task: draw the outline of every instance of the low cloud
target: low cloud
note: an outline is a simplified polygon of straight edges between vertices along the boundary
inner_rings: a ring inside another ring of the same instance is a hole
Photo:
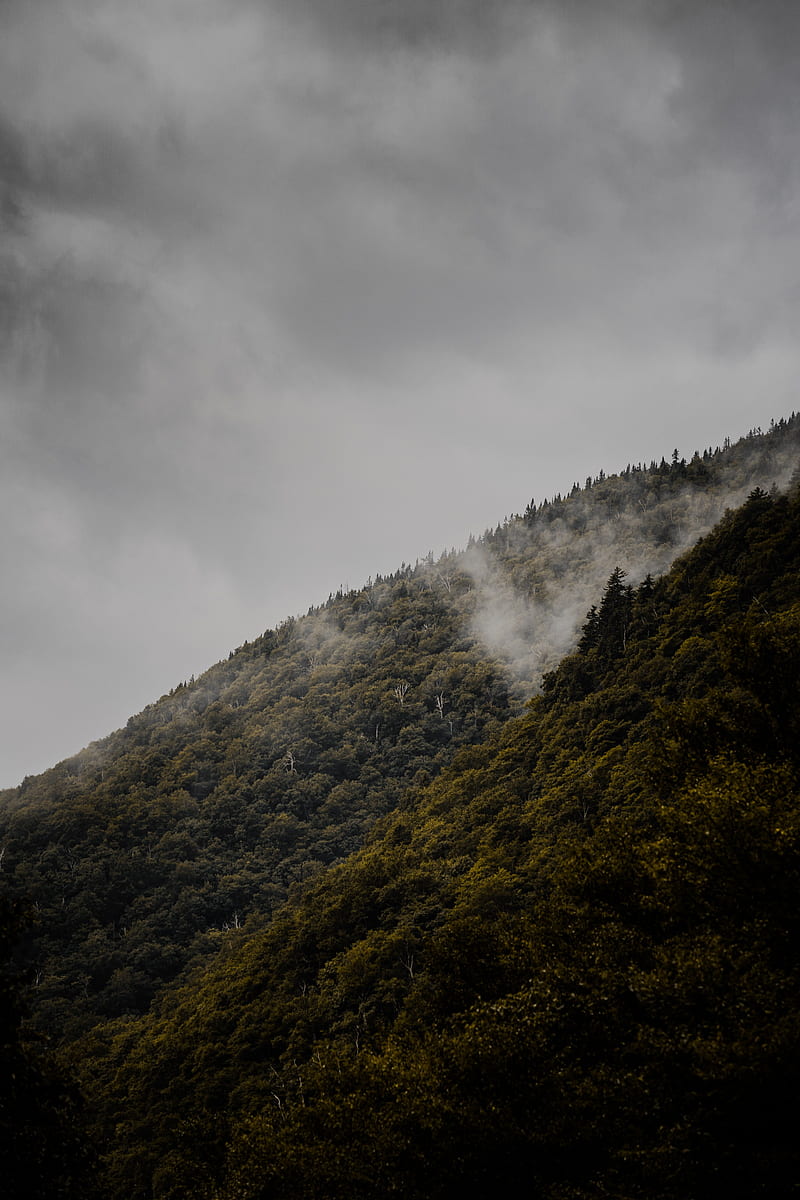
[[[555,505],[556,516],[541,513],[532,526],[513,521],[501,534],[499,552],[491,540],[472,545],[459,564],[473,579],[477,595],[472,622],[473,632],[489,651],[507,664],[516,682],[518,696],[525,698],[539,689],[543,674],[555,668],[562,657],[573,650],[590,606],[599,604],[610,574],[618,567],[624,571],[628,585],[636,587],[649,575],[655,578],[666,572],[678,557],[709,532],[729,508],[739,507],[754,488],[783,490],[797,467],[796,449],[786,446],[765,454],[758,440],[743,443],[723,464],[712,489],[670,488],[668,499],[659,500],[651,491],[641,503],[634,502],[632,488],[622,483],[617,502],[607,496],[599,503],[597,486],[570,497],[568,510]]]

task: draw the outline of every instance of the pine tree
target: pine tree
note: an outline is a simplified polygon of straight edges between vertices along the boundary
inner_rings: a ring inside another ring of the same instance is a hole
[[[631,616],[632,600],[631,589],[625,585],[626,572],[617,566],[608,580],[596,618],[596,645],[600,658],[608,662],[620,656],[624,650]]]

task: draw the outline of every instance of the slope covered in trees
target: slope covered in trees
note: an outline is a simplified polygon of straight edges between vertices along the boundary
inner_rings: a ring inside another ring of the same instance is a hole
[[[508,520],[461,552],[428,559],[342,595],[240,648],[196,681],[180,685],[108,738],[0,797],[0,839],[6,888],[34,900],[40,916],[29,947],[37,981],[35,1012],[40,1025],[68,1038],[99,1021],[145,1010],[165,984],[216,950],[226,929],[268,916],[293,884],[305,881],[358,848],[374,821],[396,808],[408,786],[434,776],[460,748],[481,741],[518,709],[576,639],[582,618],[614,566],[620,565],[634,582],[659,571],[753,486],[781,485],[793,467],[800,424],[794,417],[717,451],[627,468],[618,475],[598,478]]]
[[[0,798],[3,886],[33,900],[39,920],[28,938],[34,1018],[81,1077],[105,1159],[103,1195],[129,1197],[455,1196],[470,1178],[553,1197],[710,1195],[718,1184],[735,1195],[781,1195],[795,1166],[782,1105],[796,1065],[796,787],[800,629],[797,497],[777,494],[796,466],[800,425],[795,417],[719,450],[599,477],[488,532],[464,552],[428,558],[272,630],[130,720],[126,728]],[[662,579],[651,578],[748,491],[751,497]]]
[[[755,492],[663,579],[631,588],[614,572],[577,651],[547,678],[544,693],[482,745],[462,749],[451,766],[375,827],[365,848],[300,891],[265,929],[232,933],[213,966],[165,994],[147,1017],[110,1024],[77,1048],[109,1144],[107,1185],[112,1195],[264,1200],[268,1197],[454,1197],[469,1189],[557,1197],[787,1196],[796,1194],[798,1168],[794,1113],[800,1027],[797,889],[800,882],[800,697],[800,499]]]

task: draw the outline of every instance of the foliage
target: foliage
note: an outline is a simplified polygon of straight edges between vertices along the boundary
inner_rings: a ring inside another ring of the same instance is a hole
[[[422,561],[269,632],[70,761],[4,795],[1,815],[10,888],[35,897],[40,922],[26,949],[38,972],[36,1019],[60,1036],[63,1061],[80,1075],[105,1152],[104,1194],[126,1200],[264,1200],[268,1197],[442,1197],[497,1188],[555,1199],[792,1195],[798,1167],[790,1128],[800,1020],[797,938],[800,609],[800,497],[756,488],[663,577],[653,577],[718,510],[731,489],[788,474],[799,428],[795,418],[725,449],[601,477],[500,526],[463,552]],[[571,653],[555,668],[559,642],[529,642],[566,599],[588,619],[567,632]],[[521,711],[516,696],[543,676],[541,692]],[[491,635],[504,618],[507,653]]]
[[[5,895],[0,895],[0,1170],[3,1180],[3,1195],[10,1200],[67,1200],[90,1195],[92,1158],[85,1135],[82,1105],[76,1089],[56,1070],[41,1041],[25,1028],[24,980],[14,959],[15,950],[26,922],[21,909]]]
[[[464,749],[440,776],[372,830],[367,847],[302,890],[266,927],[230,944],[212,967],[163,997],[149,1018],[123,1027],[93,1052],[93,1086],[120,1139],[109,1155],[111,1187],[131,1197],[209,1194],[219,1200],[309,1197],[455,1197],[469,1187],[564,1198],[794,1195],[798,1167],[792,1106],[800,1042],[800,926],[795,905],[800,873],[798,697],[790,682],[800,649],[800,502],[755,494],[665,578],[628,594],[613,577],[605,596],[627,597],[629,636],[610,656],[596,643],[578,652],[593,683],[574,694],[559,681],[483,745]],[[717,569],[736,561],[736,599]],[[657,626],[634,619],[644,602],[659,611]]]
[[[647,627],[657,618],[657,602],[639,588],[635,611],[627,613],[622,564],[630,583],[665,568],[681,548],[710,527],[733,497],[791,475],[800,425],[794,416],[721,449],[599,477],[488,532],[464,551],[426,559],[355,591],[331,596],[327,604],[244,645],[197,680],[181,684],[114,734],[0,797],[0,844],[10,891],[35,901],[40,917],[29,948],[38,981],[34,1020],[69,1040],[95,1024],[146,1011],[164,986],[216,953],[230,931],[268,918],[290,891],[358,849],[374,822],[397,808],[408,788],[433,778],[461,748],[481,742],[518,710],[577,637],[581,615],[615,568],[620,595],[606,596],[583,638],[600,637],[598,655],[575,658],[558,672],[563,695],[591,690],[608,660],[618,654],[634,624]],[[734,562],[718,571],[734,578]]]

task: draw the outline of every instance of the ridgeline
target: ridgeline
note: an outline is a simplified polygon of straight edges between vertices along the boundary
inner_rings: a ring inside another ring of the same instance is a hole
[[[31,968],[29,1028],[49,1033],[49,1053],[83,1088],[88,1140],[98,1149],[100,1194],[124,1200],[443,1197],[495,1190],[552,1197],[793,1196],[799,1171],[791,1121],[800,1021],[797,939],[800,610],[800,508],[795,477],[800,429],[795,417],[720,449],[602,476],[508,520],[467,547],[375,580],[267,633],[131,719],[126,728],[0,797],[3,882],[12,901],[28,900],[35,916],[16,955]],[[72,1195],[63,1165],[57,1183],[35,1195]]]

